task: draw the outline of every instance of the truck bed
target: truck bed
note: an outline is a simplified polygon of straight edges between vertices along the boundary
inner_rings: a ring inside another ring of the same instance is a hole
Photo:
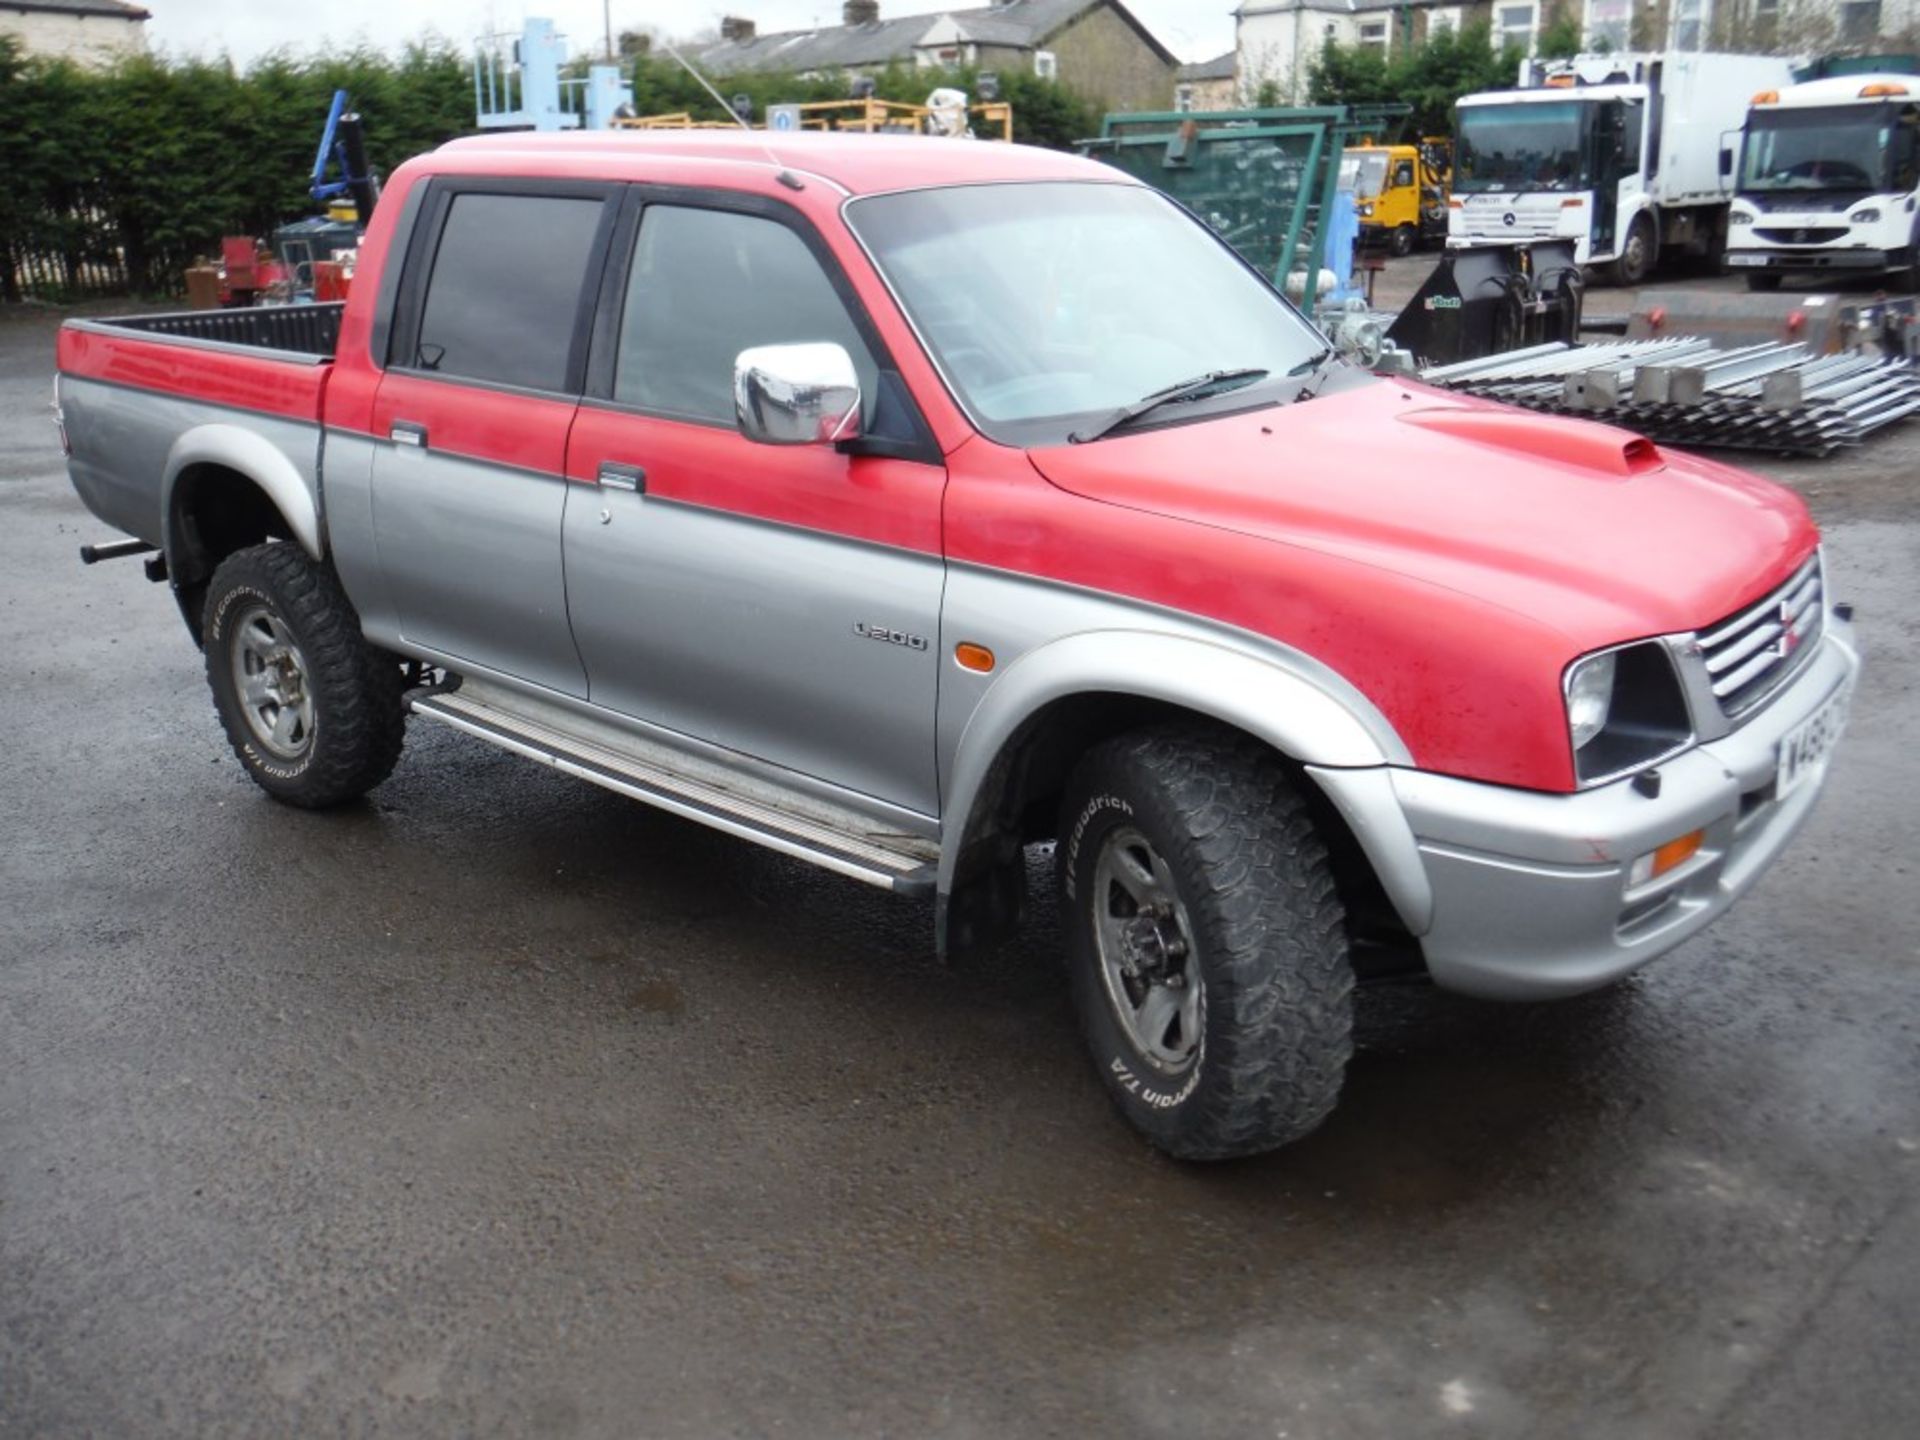
[[[328,304],[76,319],[64,323],[58,339],[59,400],[73,481],[83,499],[100,519],[152,544],[162,542],[165,493],[171,476],[187,463],[215,464],[262,439],[278,449],[309,493],[316,487],[323,403],[344,305]]]
[[[107,328],[328,359],[335,353],[345,302],[299,306],[264,306],[236,309],[200,310],[124,317],[91,322]]]

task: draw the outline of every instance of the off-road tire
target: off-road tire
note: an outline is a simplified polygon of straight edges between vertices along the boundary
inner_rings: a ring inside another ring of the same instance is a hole
[[[1637,287],[1650,275],[1658,262],[1658,240],[1652,221],[1645,213],[1634,217],[1630,224],[1619,255],[1608,269],[1608,278],[1613,285],[1624,288]]]
[[[1344,919],[1325,849],[1295,782],[1278,756],[1247,737],[1204,726],[1175,725],[1136,732],[1102,744],[1083,757],[1066,786],[1058,845],[1062,913],[1076,1010],[1096,1067],[1122,1115],[1160,1149],[1185,1160],[1217,1160],[1269,1151],[1311,1133],[1334,1108],[1351,1052],[1353,976]],[[1191,937],[1201,989],[1197,1052],[1184,1073],[1162,1074],[1129,1035],[1110,993],[1096,933],[1094,878],[1104,845],[1130,832],[1146,839],[1170,871]]]
[[[1747,273],[1745,277],[1746,288],[1751,292],[1762,293],[1773,293],[1780,289],[1783,277],[1777,272],[1756,271]]]
[[[324,809],[357,799],[392,773],[405,738],[401,667],[395,657],[365,640],[358,618],[331,567],[308,557],[296,544],[268,543],[235,552],[217,567],[206,596],[203,628],[205,661],[215,706],[236,757],[258,785],[277,800],[302,808]],[[252,730],[234,673],[235,626],[264,610],[289,632],[301,658],[304,690],[311,700],[312,730],[300,754],[289,759],[274,755]]]

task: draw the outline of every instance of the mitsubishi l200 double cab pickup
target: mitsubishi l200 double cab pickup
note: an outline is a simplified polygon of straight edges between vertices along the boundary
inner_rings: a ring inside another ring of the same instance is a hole
[[[934,899],[935,946],[959,952],[1007,933],[1026,905],[1025,847],[1052,840],[1076,1006],[1098,1071],[1123,1115],[1173,1155],[1215,1159],[1283,1145],[1330,1113],[1349,1057],[1355,980],[1414,966],[1451,990],[1518,1000],[1603,987],[1695,934],[1754,884],[1812,808],[1845,717],[1857,656],[1802,502],[1756,477],[1601,426],[1522,413],[1351,369],[1261,275],[1168,198],[1094,162],[1026,148],[894,137],[686,135],[492,136],[454,142],[399,169],[373,217],[345,306],[68,322],[60,335],[57,399],[77,491],[176,594],[233,750],[264,791],[298,807],[348,803],[390,773],[409,713],[860,881]]]

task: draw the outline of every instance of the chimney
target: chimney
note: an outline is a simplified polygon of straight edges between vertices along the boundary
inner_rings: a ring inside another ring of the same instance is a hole
[[[878,23],[880,7],[878,0],[845,0],[843,7],[843,23],[847,26],[852,27]]]
[[[720,36],[723,41],[744,44],[754,40],[756,33],[756,22],[752,19],[733,16],[722,17],[720,25]]]

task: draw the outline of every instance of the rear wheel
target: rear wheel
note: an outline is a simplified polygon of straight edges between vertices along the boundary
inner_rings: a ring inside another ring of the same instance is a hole
[[[1309,1133],[1332,1111],[1351,1050],[1352,984],[1343,916],[1322,844],[1300,795],[1278,757],[1251,739],[1205,728],[1173,726],[1120,737],[1088,753],[1069,782],[1062,818],[1060,857],[1063,914],[1077,1012],[1102,1080],[1122,1114],[1156,1146],[1182,1159],[1221,1159],[1274,1149]]]
[[[236,756],[256,783],[277,799],[306,808],[323,808],[355,799],[387,777],[398,759],[403,739],[402,671],[395,658],[364,640],[358,619],[330,567],[312,560],[294,544],[270,543],[235,552],[218,567],[207,591],[204,630],[205,660],[215,705]]]
[[[1778,291],[1781,285],[1782,278],[1780,274],[1775,272],[1756,271],[1747,273],[1745,278],[1747,289],[1752,292],[1767,293]]]

